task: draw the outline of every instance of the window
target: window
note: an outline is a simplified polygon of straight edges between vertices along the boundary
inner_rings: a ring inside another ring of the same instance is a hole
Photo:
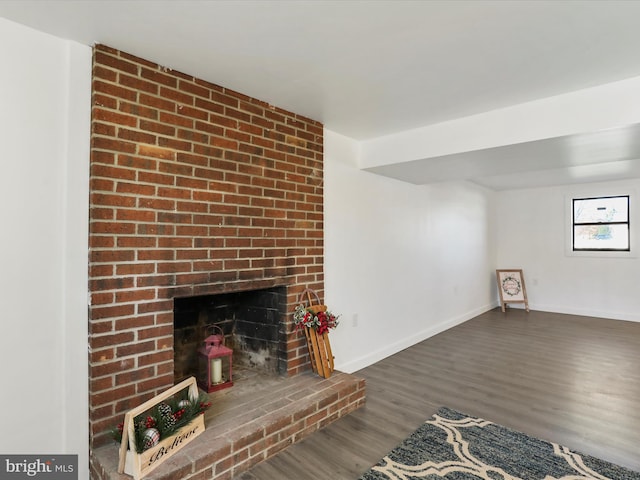
[[[617,196],[573,199],[573,220],[572,224],[573,230],[573,251],[630,251],[629,204],[629,195],[624,196]]]

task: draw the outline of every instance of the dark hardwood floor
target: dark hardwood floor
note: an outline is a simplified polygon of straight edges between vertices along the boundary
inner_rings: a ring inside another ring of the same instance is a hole
[[[240,480],[355,480],[443,405],[526,433],[640,471],[640,323],[512,309],[503,314],[499,309],[495,309],[355,373],[367,381],[367,405],[239,476]]]

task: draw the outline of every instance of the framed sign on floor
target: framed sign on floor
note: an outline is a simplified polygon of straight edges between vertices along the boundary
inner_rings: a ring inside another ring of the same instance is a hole
[[[496,272],[502,312],[506,311],[507,304],[523,303],[527,312],[529,312],[529,308],[524,279],[523,272],[521,269],[498,269]]]

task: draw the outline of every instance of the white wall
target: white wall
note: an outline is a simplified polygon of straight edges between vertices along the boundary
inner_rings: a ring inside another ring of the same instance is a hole
[[[2,221],[2,235],[0,239],[0,298],[2,306],[3,332],[0,336],[1,365],[3,386],[0,402],[4,431],[11,433],[0,437],[0,452],[7,454],[79,454],[80,472],[88,472],[87,274],[88,202],[91,49],[32,30],[0,18],[0,66],[0,134],[2,138],[2,174],[0,178],[0,217]]]
[[[635,242],[635,246],[640,245],[640,218],[637,211],[640,207],[636,192],[640,192],[640,179],[627,181],[508,191],[497,194],[496,199],[497,225],[497,268],[522,268],[524,275],[530,309],[626,320],[640,321],[640,296],[637,289],[640,284],[640,258],[636,254],[630,257],[624,257],[608,254],[593,256],[568,255],[566,251],[570,237],[568,203],[571,198],[625,194],[631,194],[631,235]]]
[[[359,143],[325,129],[325,301],[333,312],[342,314],[340,326],[330,334],[337,369],[347,372],[353,372],[491,308],[497,304],[495,297],[494,260],[491,213],[493,193],[468,184],[443,184],[435,186],[417,186],[361,171],[357,167]]]

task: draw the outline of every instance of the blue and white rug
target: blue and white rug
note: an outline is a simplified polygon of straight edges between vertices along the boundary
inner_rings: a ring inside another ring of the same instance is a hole
[[[500,480],[550,480],[554,479],[573,480],[589,479],[602,480],[640,480],[640,473],[604,461],[587,455],[579,454],[559,445],[540,440],[482,419],[469,416],[444,407],[360,478],[360,480],[407,480],[422,479],[473,480],[477,479]]]

